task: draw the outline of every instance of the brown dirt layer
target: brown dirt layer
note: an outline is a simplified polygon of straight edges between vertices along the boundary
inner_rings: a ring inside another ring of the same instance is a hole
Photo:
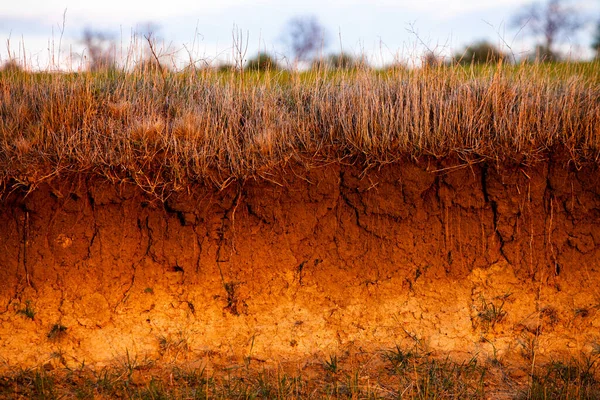
[[[173,194],[163,203],[130,184],[115,184],[81,176],[49,182],[28,193],[16,190],[6,195],[0,206],[0,368],[52,364],[104,366],[130,353],[148,357],[241,359],[298,361],[333,352],[370,351],[417,341],[434,353],[457,357],[501,357],[508,362],[529,364],[533,353],[540,359],[591,351],[600,341],[600,173],[595,166],[578,169],[554,159],[531,167],[499,167],[482,163],[463,165],[450,161],[407,161],[368,169],[352,165],[334,164],[308,171],[291,168],[267,178],[233,182],[221,190],[198,186],[187,192]]]

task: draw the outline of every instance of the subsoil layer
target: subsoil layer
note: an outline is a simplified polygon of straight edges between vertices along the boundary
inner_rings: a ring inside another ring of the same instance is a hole
[[[600,173],[596,166],[574,166],[558,156],[531,166],[500,166],[484,162],[462,163],[455,160],[410,160],[379,166],[333,164],[308,170],[291,166],[264,177],[231,181],[223,188],[199,184],[171,194],[163,201],[132,184],[109,182],[83,174],[53,179],[31,190],[17,187],[4,195],[0,210],[0,369],[40,366],[104,366],[131,355],[166,361],[205,360],[206,364],[247,359],[262,363],[299,362],[329,355],[376,351],[398,345],[409,347],[417,343],[431,353],[460,359],[499,359],[515,366],[593,352],[600,340]]]

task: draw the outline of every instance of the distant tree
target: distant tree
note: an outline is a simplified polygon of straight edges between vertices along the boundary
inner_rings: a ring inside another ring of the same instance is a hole
[[[327,57],[327,63],[332,67],[336,69],[349,69],[357,66],[361,63],[351,55],[343,52],[338,54],[332,54]]]
[[[88,67],[90,71],[97,71],[111,69],[115,67],[115,43],[112,35],[105,32],[95,31],[89,28],[85,28],[83,33],[83,37],[81,41],[85,48],[84,53],[87,57],[88,61]]]
[[[466,46],[463,52],[455,54],[454,59],[455,62],[463,64],[469,64],[473,63],[477,64],[490,63],[496,63],[507,58],[507,56],[495,46],[487,41],[483,40]]]
[[[10,59],[0,66],[0,72],[11,73],[20,73],[24,71],[23,67],[15,60],[14,59]]]
[[[312,69],[352,69],[366,64],[363,59],[358,59],[347,53],[341,52],[343,53],[331,54],[324,58],[318,59],[313,61],[311,65]]]
[[[235,65],[231,63],[225,62],[227,63],[222,63],[218,64],[217,68],[216,68],[218,72],[232,72],[236,70]]]
[[[245,69],[252,71],[261,71],[274,70],[279,69],[277,62],[272,56],[266,53],[258,53],[257,55],[246,62]]]
[[[535,48],[533,52],[529,55],[528,60],[530,61],[555,62],[559,61],[561,57],[559,53],[550,49],[544,45],[538,44]]]
[[[544,4],[536,2],[525,7],[514,16],[511,24],[513,28],[526,30],[534,37],[538,38],[542,37],[543,41],[538,47],[536,53],[541,54],[547,57],[546,59],[557,59],[557,54],[555,48],[555,44],[565,37],[575,33],[584,25],[576,9],[572,7],[565,5],[566,0],[549,0]]]
[[[315,58],[318,54],[326,48],[328,42],[327,33],[324,27],[319,22],[315,16],[308,16],[303,16],[290,19],[286,25],[283,38],[289,47],[296,61],[308,61]]]
[[[596,30],[593,39],[591,46],[592,48],[596,53],[595,57],[600,60],[600,21],[598,21],[596,26]]]

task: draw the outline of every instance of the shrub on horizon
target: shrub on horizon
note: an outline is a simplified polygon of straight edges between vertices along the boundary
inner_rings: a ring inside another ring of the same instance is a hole
[[[10,60],[5,62],[0,68],[0,72],[5,73],[20,73],[25,72],[24,68],[16,61],[12,59]]]
[[[342,52],[343,53],[331,54],[324,58],[318,59],[312,62],[311,69],[353,69],[368,65],[363,58],[357,58],[348,53]]]
[[[465,65],[466,64],[483,64],[487,63],[491,64],[495,64],[499,62],[508,60],[508,56],[494,45],[484,40],[483,41],[479,41],[470,45],[466,46],[462,53],[457,53],[453,58],[454,62]]]
[[[276,60],[272,56],[267,53],[258,53],[256,56],[248,60],[245,66],[245,69],[251,71],[262,71],[277,70],[280,68]]]

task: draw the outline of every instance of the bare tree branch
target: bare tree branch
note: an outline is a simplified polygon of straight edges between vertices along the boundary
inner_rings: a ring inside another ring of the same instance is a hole
[[[511,24],[512,28],[517,28],[529,31],[531,36],[544,38],[540,49],[550,55],[555,54],[554,50],[555,44],[564,38],[575,33],[583,26],[583,22],[575,8],[567,5],[565,0],[549,0],[544,4],[537,2],[529,5],[525,7],[513,17]]]
[[[312,59],[327,46],[328,42],[327,32],[315,16],[303,16],[296,17],[288,21],[284,35],[284,40],[288,45],[294,57],[298,61],[308,61]]]

